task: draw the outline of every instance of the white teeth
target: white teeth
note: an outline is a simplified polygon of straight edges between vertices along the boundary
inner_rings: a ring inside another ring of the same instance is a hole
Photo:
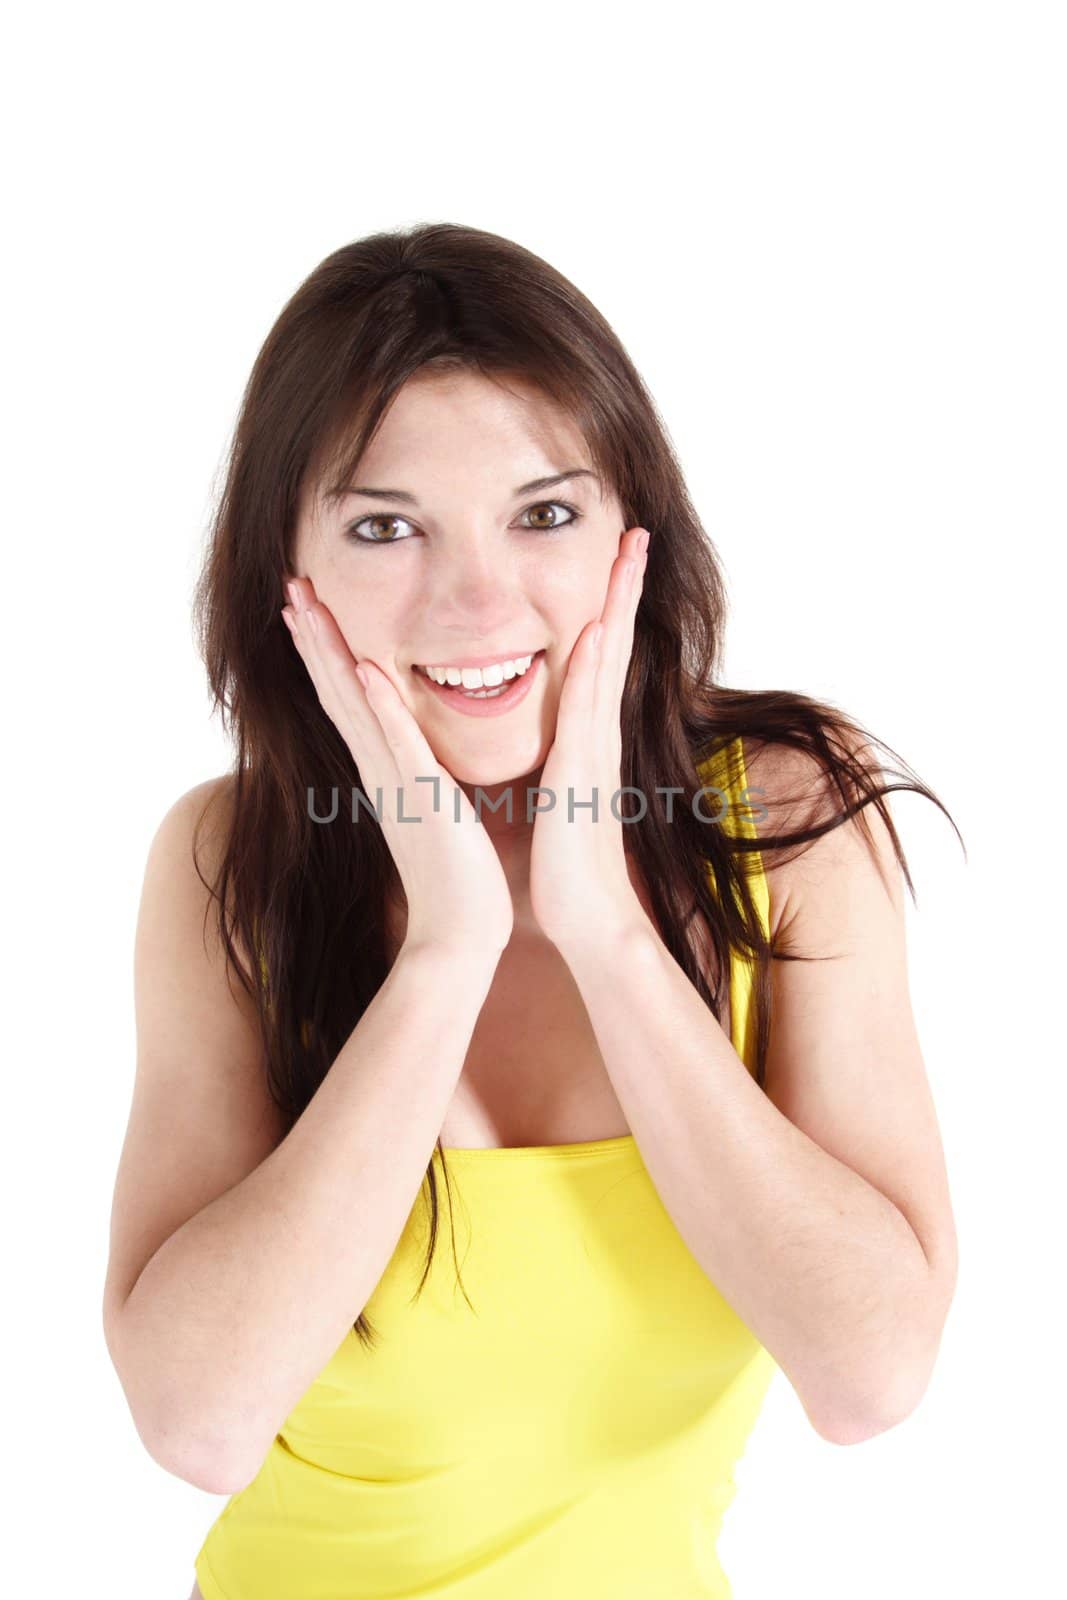
[[[519,658],[510,659],[483,669],[475,667],[442,667],[430,665],[420,669],[438,683],[470,689],[492,688],[526,672],[532,663],[533,654]]]

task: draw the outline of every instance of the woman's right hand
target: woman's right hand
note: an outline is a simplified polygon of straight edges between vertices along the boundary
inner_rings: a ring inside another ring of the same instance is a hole
[[[372,809],[381,788],[381,825],[405,891],[408,911],[404,946],[426,946],[499,956],[512,934],[513,908],[506,876],[490,836],[452,775],[438,763],[423,733],[390,678],[370,658],[355,659],[329,609],[316,598],[309,578],[286,578],[286,587],[294,586],[297,602],[282,611],[323,708],[347,744]],[[361,806],[357,825],[366,826],[371,815]],[[366,690],[356,675],[357,664],[367,673]],[[405,820],[398,821],[398,797]],[[414,782],[416,777],[439,782]]]

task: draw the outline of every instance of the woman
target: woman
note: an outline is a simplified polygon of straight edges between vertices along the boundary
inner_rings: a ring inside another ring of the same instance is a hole
[[[245,396],[198,600],[204,661],[237,750],[233,771],[185,793],[163,819],[149,855],[137,935],[138,1074],[116,1189],[104,1318],[109,1346],[144,1444],[162,1466],[228,1500],[195,1560],[202,1600],[334,1600],[447,1591],[455,1600],[730,1593],[714,1547],[740,1455],[775,1369],[783,1370],[823,1438],[856,1443],[907,1417],[927,1386],[955,1282],[955,1235],[940,1139],[908,1000],[901,877],[912,886],[884,796],[898,786],[938,798],[914,777],[890,785],[857,723],[800,693],[732,691],[720,684],[724,582],[653,404],[618,340],[593,306],[550,266],[511,242],[471,228],[435,225],[365,238],[324,260],[284,309],[258,357]],[[440,1180],[447,1191],[452,1260],[437,1247]]]

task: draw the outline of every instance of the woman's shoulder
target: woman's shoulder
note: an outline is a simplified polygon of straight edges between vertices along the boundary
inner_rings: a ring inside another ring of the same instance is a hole
[[[715,787],[726,801],[721,810],[722,825],[731,836],[741,836],[768,844],[773,839],[807,829],[825,820],[841,807],[827,768],[810,748],[801,747],[773,734],[744,731],[721,737],[697,763],[702,782]],[[748,874],[765,929],[773,940],[777,937],[798,868],[798,847],[790,847],[781,853],[766,847],[746,855]]]
[[[165,871],[174,893],[187,883],[189,892],[206,901],[215,897],[231,836],[236,798],[236,773],[229,771],[202,780],[186,789],[173,800],[157,825],[149,851],[149,872]],[[248,960],[237,929],[233,927],[231,935],[242,963]]]
[[[873,739],[847,711],[798,691],[718,688],[710,692],[705,707],[707,718],[697,769],[746,780],[752,788],[762,786],[768,806],[783,819],[800,814],[825,816],[841,809],[841,796],[834,779],[860,766],[875,778],[881,770]],[[789,821],[779,820],[772,831],[785,831]]]
[[[185,790],[172,801],[158,826],[172,836],[186,836],[190,839],[206,831],[208,837],[216,846],[232,821],[236,789],[236,774],[230,771],[202,780]]]
[[[753,693],[749,718],[732,695],[728,718],[729,730],[716,733],[697,758],[697,769],[703,781],[741,792],[745,788],[753,792],[760,833],[777,834],[820,822],[842,810],[842,796],[837,783],[855,768],[864,768],[868,781],[876,781],[881,770],[872,741],[842,713],[825,720],[813,716],[807,697],[793,696],[805,709],[794,721],[779,708],[771,717],[761,702],[767,697]]]
[[[776,939],[808,887],[856,861],[873,848],[878,858],[891,854],[881,821],[867,817],[872,808],[864,803],[872,792],[881,792],[883,774],[873,743],[857,728],[841,724],[834,729],[827,756],[808,745],[800,746],[775,738],[745,735],[743,741],[745,769],[755,835],[764,842],[759,855],[768,893],[771,925]],[[799,834],[800,841],[773,848],[770,841]],[[871,845],[863,837],[873,829]]]

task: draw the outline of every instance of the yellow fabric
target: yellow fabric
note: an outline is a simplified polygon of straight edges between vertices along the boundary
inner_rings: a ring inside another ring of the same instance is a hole
[[[495,1150],[448,1150],[462,1286],[458,1285],[439,1153],[434,1151],[441,1222],[432,1270],[418,1299],[413,1298],[425,1263],[429,1212],[425,1183],[400,1241],[365,1310],[380,1339],[368,1352],[351,1330],[284,1423],[254,1481],[226,1503],[195,1558],[204,1600],[702,1600],[732,1595],[714,1550],[721,1520],[735,1492],[734,1471],[776,1368],[771,1357],[695,1263],[657,1194],[632,1135],[581,1144]],[[749,964],[735,961],[730,973],[734,1047],[753,1071]],[[738,741],[701,775],[737,801],[746,779]],[[766,927],[767,891],[761,868],[752,882]],[[754,834],[750,819],[733,808],[725,826]],[[705,811],[717,815],[716,795],[708,794]]]

